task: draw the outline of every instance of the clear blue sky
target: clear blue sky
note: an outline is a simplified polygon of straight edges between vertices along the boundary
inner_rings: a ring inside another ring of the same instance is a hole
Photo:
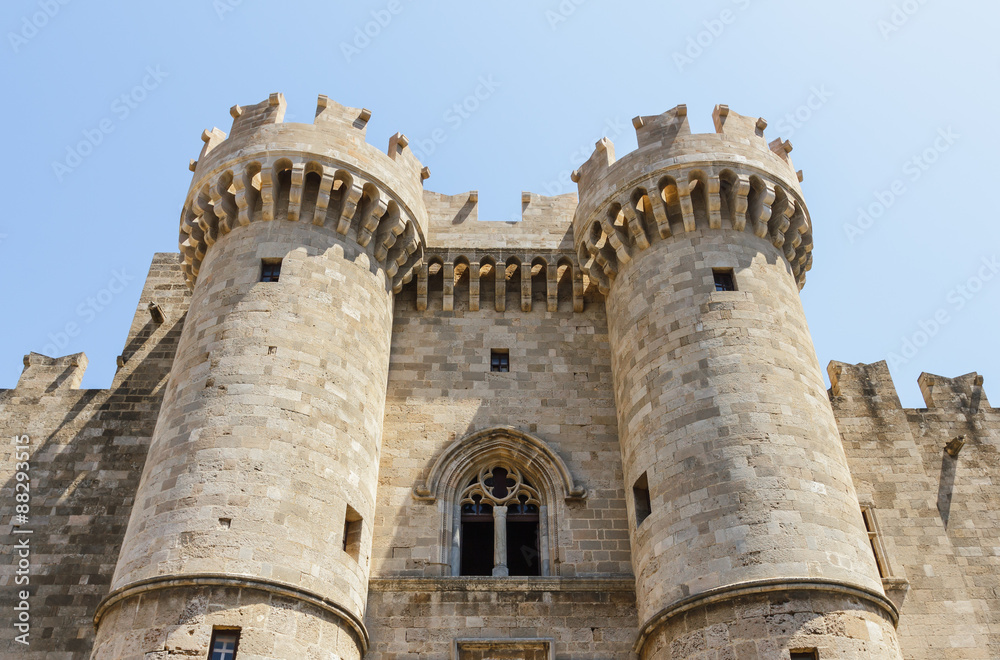
[[[396,130],[421,145],[433,174],[426,187],[446,194],[479,189],[483,219],[508,219],[520,211],[520,191],[574,192],[566,177],[604,134],[613,139],[620,155],[636,146],[629,120],[687,103],[694,130],[712,131],[711,110],[717,102],[770,121],[768,136],[791,138],[815,228],[815,261],[803,297],[820,361],[871,362],[897,354],[891,370],[905,405],[922,406],[916,379],[922,370],[950,377],[979,370],[995,402],[1000,400],[1000,368],[996,348],[1000,275],[984,265],[1000,255],[995,205],[999,135],[993,127],[998,100],[1000,5],[992,2],[874,1],[819,3],[737,0],[615,3],[584,0],[497,3],[389,1],[340,3],[184,0],[168,3],[90,3],[79,0],[7,0],[2,10],[5,213],[0,218],[0,251],[5,279],[0,337],[0,387],[14,387],[27,351],[42,351],[72,322],[80,329],[57,353],[87,352],[90,363],[84,386],[109,386],[153,252],[175,251],[179,213],[190,179],[187,162],[199,155],[201,130],[217,126],[228,132],[230,105],[255,103],[280,90],[289,101],[289,121],[312,121],[317,93],[373,112],[368,140],[381,147]],[[859,207],[879,216],[860,220]],[[456,102],[475,110],[454,112]]]

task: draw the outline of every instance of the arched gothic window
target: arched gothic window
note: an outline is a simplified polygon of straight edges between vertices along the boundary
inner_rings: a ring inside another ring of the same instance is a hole
[[[461,494],[459,502],[461,506],[461,559],[460,574],[467,576],[541,576],[539,514],[542,503],[538,492],[514,465],[507,463],[495,463],[482,467]]]
[[[455,441],[441,452],[430,467],[426,480],[414,486],[413,497],[419,501],[436,504],[441,515],[439,565],[451,576],[558,576],[559,532],[563,503],[582,503],[588,495],[586,489],[576,483],[560,456],[541,439],[507,426],[479,430]]]

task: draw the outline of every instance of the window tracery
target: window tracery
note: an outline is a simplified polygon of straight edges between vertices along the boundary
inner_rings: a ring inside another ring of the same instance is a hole
[[[539,515],[542,505],[542,499],[537,489],[531,485],[517,467],[508,463],[491,463],[481,467],[459,496],[462,534],[462,575],[491,575],[497,577],[512,575],[541,575],[539,545]]]

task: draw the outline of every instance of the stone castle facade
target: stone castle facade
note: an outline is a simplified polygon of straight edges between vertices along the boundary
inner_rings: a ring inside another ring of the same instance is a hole
[[[1,655],[39,659],[133,658],[563,660],[657,659],[726,660],[830,658],[984,659],[1000,657],[1000,414],[989,406],[980,376],[920,377],[927,408],[902,409],[885,364],[830,364],[825,386],[798,294],[812,263],[812,224],[786,142],[764,140],[765,123],[717,106],[714,134],[692,135],[684,107],[635,120],[639,149],[618,160],[608,139],[574,175],[580,195],[524,196],[522,223],[479,222],[476,193],[441,195],[423,189],[429,174],[397,133],[384,154],[364,140],[369,113],[320,97],[314,124],[284,123],[285,100],[277,93],[258,105],[232,108],[232,131],[207,130],[180,221],[180,254],[156,254],[110,390],[79,390],[87,358],[28,355],[16,389],[0,391],[0,430],[4,432],[3,530]],[[12,518],[21,472],[30,475],[29,518]],[[28,570],[17,548],[29,538]]]

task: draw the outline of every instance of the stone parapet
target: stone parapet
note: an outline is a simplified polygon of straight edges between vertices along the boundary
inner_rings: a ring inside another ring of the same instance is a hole
[[[785,257],[800,289],[805,284],[805,274],[812,266],[812,224],[799,187],[800,174],[795,171],[790,158],[791,143],[778,139],[768,144],[763,136],[767,121],[740,116],[721,104],[714,109],[716,134],[691,134],[685,105],[656,116],[635,118],[638,149],[619,160],[615,158],[614,144],[606,138],[599,141],[593,154],[572,176],[579,186],[580,200],[573,222],[575,248],[582,268],[606,291],[622,267],[655,242],[702,228],[744,230],[770,242]]]
[[[398,292],[421,261],[428,219],[423,197],[423,181],[430,175],[408,148],[408,139],[400,133],[393,135],[386,154],[365,142],[365,129],[371,111],[344,107],[320,95],[314,124],[284,123],[285,101],[282,94],[272,94],[267,101],[248,107],[234,106],[231,111],[234,121],[230,137],[218,129],[206,130],[201,137],[205,143],[198,161],[191,161],[194,177],[181,214],[179,242],[189,287],[197,280],[206,252],[221,236],[253,222],[281,220],[333,227],[346,240],[354,241],[384,269],[388,286]]]

